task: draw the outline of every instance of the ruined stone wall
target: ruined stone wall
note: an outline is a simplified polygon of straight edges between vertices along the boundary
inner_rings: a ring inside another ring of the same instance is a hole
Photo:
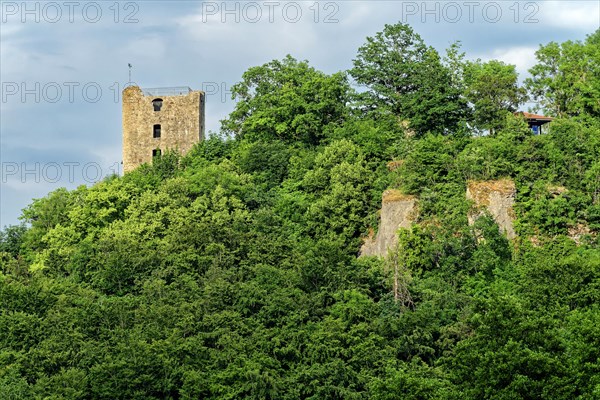
[[[469,181],[467,184],[466,197],[474,202],[474,208],[468,215],[469,224],[472,224],[487,210],[497,224],[508,239],[512,239],[516,237],[513,225],[515,217],[513,208],[516,192],[516,188],[513,181],[506,179],[505,180],[487,181]]]
[[[515,215],[514,208],[516,193],[515,183],[509,179],[487,181],[467,181],[466,198],[473,201],[473,206],[467,215],[470,226],[483,215],[488,213],[498,225],[502,233],[509,239],[516,239],[516,234],[514,228]],[[417,198],[413,196],[407,196],[396,190],[390,189],[383,192],[378,233],[374,236],[373,232],[365,239],[360,251],[360,256],[373,256],[386,257],[389,249],[394,247],[397,243],[397,232],[399,228],[409,228],[416,221],[417,213]],[[580,245],[586,237],[597,235],[584,223],[569,227],[567,236]],[[568,191],[565,187],[557,186],[549,186],[547,191],[557,196]],[[529,239],[535,244],[539,243],[539,239],[536,235]]]
[[[385,257],[391,247],[395,246],[397,242],[397,232],[399,228],[409,228],[416,218],[416,197],[404,195],[399,190],[389,189],[383,193],[382,200],[382,208],[380,214],[380,220],[379,229],[375,238],[370,237],[365,240],[360,252],[361,256],[376,256]]]
[[[182,154],[186,154],[194,145],[204,139],[204,120],[205,97],[204,92],[198,91],[193,91],[186,95],[164,96],[145,96],[140,88],[136,86],[129,86],[123,90],[122,122],[123,134],[123,172],[129,172],[144,163],[151,163],[153,150],[160,149],[162,153],[169,149],[176,149]],[[156,97],[164,100],[160,111],[155,111],[152,102]],[[161,138],[153,138],[153,127],[156,123],[161,125]]]

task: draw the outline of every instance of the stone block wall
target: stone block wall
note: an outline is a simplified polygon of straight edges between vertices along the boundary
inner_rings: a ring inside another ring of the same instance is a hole
[[[138,86],[129,86],[123,90],[122,118],[123,140],[123,169],[125,173],[130,171],[145,163],[152,163],[153,151],[159,150],[163,153],[169,149],[173,149],[185,155],[194,145],[204,139],[204,124],[205,94],[201,91],[192,91],[188,94],[163,96],[156,96],[146,95]],[[153,125],[161,125],[161,131],[160,138],[153,138]],[[158,98],[162,99],[162,106],[160,111],[154,111],[153,100]]]

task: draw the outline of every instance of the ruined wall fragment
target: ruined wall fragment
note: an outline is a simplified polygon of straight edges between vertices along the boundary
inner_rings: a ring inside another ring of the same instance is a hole
[[[472,224],[487,211],[499,226],[501,231],[505,234],[508,239],[512,239],[516,237],[513,224],[515,216],[513,207],[516,193],[516,188],[514,182],[508,179],[488,181],[469,181],[467,184],[466,197],[474,202],[474,207],[468,215],[469,224]]]
[[[376,256],[385,257],[389,249],[397,244],[397,232],[399,228],[410,228],[416,217],[416,196],[405,195],[399,191],[394,189],[387,189],[382,196],[382,206],[380,214],[380,222],[377,234],[373,239],[372,235],[365,240],[360,252],[361,256]]]

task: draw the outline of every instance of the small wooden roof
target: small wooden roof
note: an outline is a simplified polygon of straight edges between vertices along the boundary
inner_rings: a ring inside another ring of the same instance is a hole
[[[537,123],[542,124],[547,123],[553,120],[553,119],[554,118],[541,115],[526,112],[522,111],[524,112],[518,112],[514,114],[518,115],[522,115],[529,123]]]

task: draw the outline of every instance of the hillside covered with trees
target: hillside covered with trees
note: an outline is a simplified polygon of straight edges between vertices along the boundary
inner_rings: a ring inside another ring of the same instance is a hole
[[[93,186],[56,190],[23,209],[23,225],[6,227],[0,234],[0,399],[541,399],[599,399],[600,391],[600,29],[583,40],[541,45],[531,75],[521,86],[514,66],[498,61],[469,60],[456,43],[441,55],[407,25],[388,25],[358,49],[352,70],[328,75],[290,56],[248,69],[232,90],[238,101],[222,128],[183,157],[169,152],[123,177],[113,176]],[[400,231],[397,249],[385,258],[357,256],[369,229],[377,229],[382,192],[390,187],[418,197],[419,218],[412,228]],[[490,217],[468,224],[467,181],[508,178],[516,183],[515,240],[507,240]],[[514,113],[528,98],[539,103],[540,111],[555,118],[547,135],[533,135],[523,118]],[[406,296],[400,300],[392,294],[392,262],[400,271]]]

